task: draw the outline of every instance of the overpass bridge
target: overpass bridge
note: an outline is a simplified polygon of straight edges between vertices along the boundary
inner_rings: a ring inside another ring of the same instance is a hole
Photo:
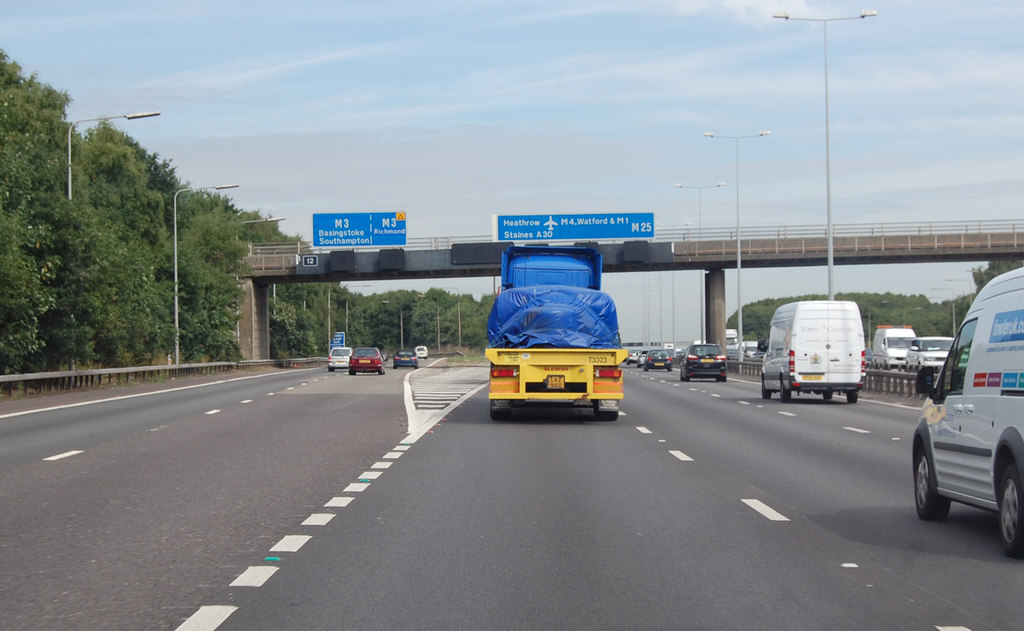
[[[411,238],[405,248],[325,250],[311,248],[304,244],[252,244],[246,261],[252,273],[242,281],[245,296],[240,321],[240,343],[245,359],[269,359],[268,287],[277,283],[336,282],[500,276],[501,252],[514,242],[495,242],[486,236]],[[827,264],[828,235],[826,225],[810,226],[742,226],[738,243],[735,228],[697,231],[686,228],[657,229],[653,240],[616,242],[551,242],[560,245],[584,245],[597,248],[604,256],[604,273],[680,270],[705,270],[705,321],[709,323],[708,339],[725,344],[725,269],[735,269],[739,243],[744,268],[823,266]],[[833,260],[835,265],[857,265],[965,261],[1015,260],[1024,258],[1024,220],[1018,221],[962,221],[833,225]]]

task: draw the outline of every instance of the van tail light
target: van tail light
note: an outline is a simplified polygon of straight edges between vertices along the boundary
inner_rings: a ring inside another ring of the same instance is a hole
[[[860,369],[862,373],[866,372],[866,354],[865,350],[861,350],[861,367]]]
[[[490,374],[492,378],[506,378],[515,377],[515,369],[510,367],[505,367],[501,368],[492,368]]]
[[[789,370],[790,374],[795,374],[795,351],[790,349],[789,354]]]
[[[618,368],[598,368],[596,371],[596,376],[600,378],[604,378],[621,379],[622,375],[622,370]]]

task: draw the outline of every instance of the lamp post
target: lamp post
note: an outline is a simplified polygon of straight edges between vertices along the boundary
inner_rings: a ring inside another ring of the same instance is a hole
[[[736,207],[736,231],[737,253],[737,312],[738,316],[737,339],[739,358],[742,362],[742,353],[744,337],[743,332],[741,283],[741,245],[740,222],[740,188],[739,165],[739,141],[743,139],[756,138],[771,135],[770,130],[762,130],[758,134],[735,136],[725,136],[717,135],[713,132],[703,132],[705,137],[714,138],[733,139],[735,143]]]
[[[950,291],[950,298],[952,314],[952,336],[956,336],[956,327],[955,290],[949,287],[932,287],[931,290],[936,291]]]
[[[206,190],[220,190],[238,188],[239,184],[232,184],[228,185],[222,185],[191,188],[187,187],[179,189],[174,193],[173,200],[173,270],[174,292],[174,315],[175,337],[175,350],[174,365],[180,364],[180,338],[179,315],[179,292],[178,269],[178,248],[177,225],[177,203],[178,195],[184,192],[190,192]]]
[[[715,185],[693,186],[688,186],[681,184],[675,184],[676,187],[682,189],[693,189],[698,191],[698,238],[702,239],[702,191],[705,189],[712,189],[726,186],[726,182],[719,182]],[[706,341],[705,329],[704,282],[705,271],[701,269],[700,276],[699,290],[700,306],[700,340],[702,343]]]
[[[828,280],[828,300],[834,300],[834,263],[833,230],[831,200],[830,132],[829,117],[828,62],[828,48],[827,27],[829,22],[834,21],[861,19],[878,15],[876,10],[864,10],[856,16],[833,18],[793,18],[786,12],[777,12],[773,14],[773,18],[788,20],[821,22],[823,26],[824,40],[824,75],[825,97],[825,133],[826,155],[826,194],[827,216],[827,258]]]
[[[71,139],[72,133],[76,125],[80,123],[89,122],[104,121],[123,118],[130,120],[158,116],[162,113],[156,110],[155,112],[148,112],[98,117],[95,118],[81,119],[71,122],[68,129],[67,144],[67,196],[70,201],[72,198],[72,158]]]

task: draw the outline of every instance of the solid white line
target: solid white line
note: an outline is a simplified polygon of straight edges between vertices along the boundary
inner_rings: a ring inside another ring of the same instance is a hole
[[[681,461],[687,462],[691,462],[694,460],[684,453],[680,451],[676,450],[670,450],[669,454],[670,453]]]
[[[191,616],[176,629],[176,631],[211,631],[215,629],[227,619],[237,608],[237,606],[215,605],[201,607]]]
[[[343,492],[348,493],[356,493],[363,492],[369,485],[369,483],[350,483]]]
[[[261,587],[279,568],[275,566],[250,566],[233,581],[228,585],[231,587]]]
[[[332,513],[315,513],[310,515],[307,519],[303,521],[301,525],[306,526],[321,526],[326,525],[336,516]]]
[[[868,430],[861,429],[847,426],[848,427],[843,427],[843,429],[851,432],[863,434],[868,434],[872,433]]]
[[[302,548],[312,537],[307,535],[286,535],[277,543],[268,550],[271,552],[295,552]]]
[[[652,432],[648,428],[641,426],[637,426],[636,428],[640,433],[645,434],[651,434]]]
[[[85,452],[81,450],[73,450],[67,452],[47,457],[42,460],[47,461],[55,461],[83,453]]]
[[[789,519],[768,506],[759,500],[753,499],[743,499],[742,502],[759,513],[766,518],[772,521],[789,521]]]
[[[261,373],[261,374],[217,381],[207,383],[184,386],[149,392],[126,395],[90,401],[48,407],[22,411],[0,415],[0,419],[10,418],[18,416],[85,406],[156,395],[217,385],[237,381],[267,377],[279,373]],[[313,369],[297,369],[301,370],[315,370]]]
[[[349,505],[354,498],[350,497],[334,497],[323,506],[332,508],[336,507],[345,507]]]

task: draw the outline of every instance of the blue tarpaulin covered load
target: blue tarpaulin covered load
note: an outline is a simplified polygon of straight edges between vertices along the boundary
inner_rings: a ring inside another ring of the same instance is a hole
[[[488,337],[491,348],[619,348],[617,313],[612,297],[603,292],[574,286],[556,285],[538,285],[505,290],[496,297],[488,322]]]

